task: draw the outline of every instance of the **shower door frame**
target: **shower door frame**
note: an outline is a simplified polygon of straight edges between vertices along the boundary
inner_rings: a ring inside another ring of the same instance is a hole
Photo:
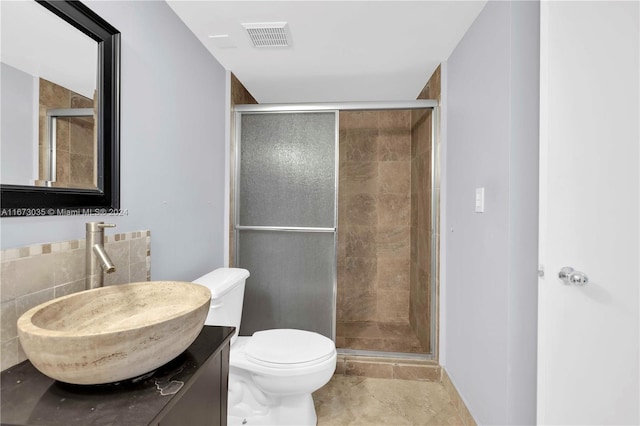
[[[95,117],[95,112],[93,108],[59,108],[57,109],[50,109],[46,110],[46,124],[47,152],[48,158],[46,162],[48,169],[45,174],[47,179],[44,179],[46,187],[50,187],[56,182],[57,176],[57,118]],[[94,178],[97,173],[94,166]],[[94,126],[98,123],[94,122]],[[94,140],[94,144],[98,142]]]
[[[430,348],[427,354],[362,350],[358,349],[337,348],[339,354],[394,358],[438,360],[438,305],[437,301],[439,281],[438,261],[439,255],[439,179],[440,175],[438,143],[439,131],[439,105],[437,100],[429,99],[425,100],[403,101],[312,103],[288,104],[257,104],[235,105],[235,136],[233,141],[234,147],[234,195],[233,220],[235,261],[239,260],[239,230],[267,230],[289,232],[334,232],[334,243],[331,338],[335,342],[336,338],[337,308],[337,238],[338,216],[339,148],[339,116],[341,111],[404,110],[425,109],[431,110],[431,212],[431,246],[430,273],[432,278],[431,287],[431,301]],[[334,228],[328,228],[243,226],[239,224],[240,189],[241,119],[242,114],[267,113],[315,113],[318,112],[336,112],[335,159]]]

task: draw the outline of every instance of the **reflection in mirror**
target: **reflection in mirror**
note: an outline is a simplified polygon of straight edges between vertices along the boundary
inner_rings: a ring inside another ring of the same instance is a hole
[[[98,43],[34,1],[19,1],[14,2],[2,2],[1,47],[0,51],[2,96],[2,159],[0,183],[7,184],[96,189],[97,135],[95,129]],[[85,110],[78,119],[71,113],[71,109],[81,108]],[[87,109],[92,111],[87,117]]]
[[[15,216],[76,214],[86,209],[110,211],[120,208],[120,137],[120,32],[78,0],[0,1],[0,94],[2,111],[0,126],[0,212],[2,217]]]
[[[71,100],[63,104],[71,104],[73,107],[49,108],[43,108],[41,99],[40,129],[39,146],[39,179],[35,184],[57,187],[96,189],[96,153],[97,149],[93,100],[71,93],[62,100]],[[56,85],[41,79],[41,88]],[[68,91],[65,89],[57,91],[66,95]]]

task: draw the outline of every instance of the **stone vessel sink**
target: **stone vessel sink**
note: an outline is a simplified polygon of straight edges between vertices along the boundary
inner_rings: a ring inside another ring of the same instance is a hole
[[[99,384],[115,382],[139,376],[165,364],[180,354],[193,342],[200,332],[208,312],[211,295],[206,287],[189,282],[156,281],[135,283],[99,288],[80,292],[52,300],[35,307],[23,314],[17,323],[20,342],[28,358],[39,371],[53,379],[74,384]]]

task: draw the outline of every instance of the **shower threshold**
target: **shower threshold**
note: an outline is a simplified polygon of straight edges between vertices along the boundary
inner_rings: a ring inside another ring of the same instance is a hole
[[[337,348],[337,355],[378,358],[391,359],[414,360],[427,361],[434,360],[433,354],[410,353],[404,352],[395,352],[379,351],[355,349],[343,348]]]
[[[442,382],[442,368],[430,354],[416,354],[353,350],[347,349],[339,349],[337,359],[335,374],[350,376],[361,376],[375,378],[380,378]]]

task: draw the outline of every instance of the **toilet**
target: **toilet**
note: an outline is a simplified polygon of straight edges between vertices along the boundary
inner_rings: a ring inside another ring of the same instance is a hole
[[[255,332],[252,336],[238,336],[241,320],[245,283],[250,274],[248,270],[237,268],[219,268],[193,281],[209,288],[212,294],[210,309],[204,325],[233,326],[237,329],[231,338],[228,403],[228,425],[287,425],[312,426],[317,424],[317,418],[311,394],[329,381],[335,371],[337,354],[334,341],[318,333],[294,329],[274,329]]]

